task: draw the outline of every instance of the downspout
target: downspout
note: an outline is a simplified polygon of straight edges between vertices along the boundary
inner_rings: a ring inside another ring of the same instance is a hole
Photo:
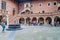
[[[18,15],[19,13],[19,0],[18,2]]]

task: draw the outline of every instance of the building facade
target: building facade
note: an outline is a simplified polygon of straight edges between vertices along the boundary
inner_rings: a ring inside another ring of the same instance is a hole
[[[16,23],[20,24],[18,23],[23,24],[28,24],[28,25],[32,24],[43,25],[47,25],[48,24],[53,25],[60,24],[60,1],[58,0],[35,0],[31,1],[21,2],[14,0],[0,0],[0,14],[3,15],[5,15],[3,16],[7,18],[8,15],[8,20],[9,24],[18,24]],[[0,20],[1,20],[1,19],[0,18]]]

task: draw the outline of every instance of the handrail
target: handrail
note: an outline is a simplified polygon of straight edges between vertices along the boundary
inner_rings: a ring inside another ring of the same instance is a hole
[[[30,14],[32,13],[28,14],[29,13],[19,14],[22,15],[27,15],[25,14],[32,15],[53,15],[60,14],[60,12],[50,12],[46,13],[36,13]]]

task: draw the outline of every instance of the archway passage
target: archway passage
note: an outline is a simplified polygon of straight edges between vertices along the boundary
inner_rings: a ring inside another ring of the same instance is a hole
[[[47,24],[51,24],[52,20],[49,16],[48,18],[47,16],[46,21]]]
[[[0,23],[3,18],[2,14],[1,16],[0,14]]]
[[[25,22],[24,18],[20,18],[19,21],[20,24],[24,24],[24,20]]]
[[[2,22],[6,23],[4,24],[7,25],[7,16],[5,15],[0,15],[0,23]]]
[[[39,25],[43,25],[44,23],[44,19],[42,17],[38,19],[38,21]]]
[[[33,25],[37,25],[37,18],[35,17],[33,17],[32,22]]]
[[[60,7],[58,7],[58,11],[60,12]]]
[[[57,15],[54,19],[54,24],[55,26],[59,26],[60,24],[60,19]]]
[[[26,24],[30,24],[31,23],[30,19],[31,20],[28,16],[26,19]]]

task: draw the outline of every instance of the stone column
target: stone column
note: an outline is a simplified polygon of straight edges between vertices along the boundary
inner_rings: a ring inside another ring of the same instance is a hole
[[[52,25],[54,25],[54,18],[52,18]]]
[[[37,26],[38,24],[38,17],[37,19]]]
[[[24,23],[26,26],[26,19],[24,19]]]
[[[9,18],[7,14],[7,29],[9,25]]]
[[[16,19],[16,24],[19,24],[19,19]]]
[[[44,18],[44,25],[46,25],[46,20]]]

